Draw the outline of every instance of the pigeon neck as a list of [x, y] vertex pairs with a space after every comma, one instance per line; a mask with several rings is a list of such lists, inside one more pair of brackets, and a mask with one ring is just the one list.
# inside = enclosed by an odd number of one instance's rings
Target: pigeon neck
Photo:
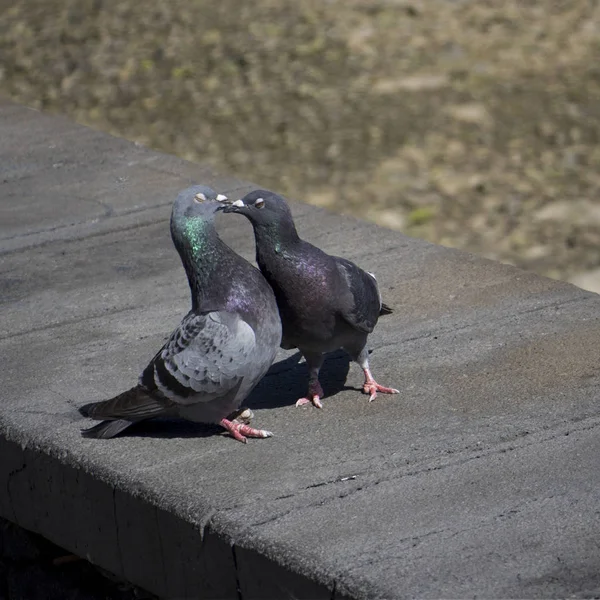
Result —
[[263, 242], [267, 242], [267, 246], [273, 248], [275, 252], [280, 253], [287, 247], [291, 246], [300, 241], [293, 221], [290, 217], [289, 219], [282, 219], [278, 221], [258, 225], [255, 229], [255, 235], [258, 246], [265, 246]]
[[[223, 272], [224, 256], [231, 251], [220, 239], [212, 223], [196, 218], [189, 218], [183, 225], [183, 236], [174, 242], [179, 252], [187, 276], [192, 298], [192, 309], [197, 309], [201, 304], [208, 291], [212, 294], [216, 291], [214, 287], [215, 283], [221, 280], [227, 280], [227, 274]], [[211, 290], [207, 289], [207, 281], [211, 281]], [[219, 277], [213, 276], [219, 271]]]

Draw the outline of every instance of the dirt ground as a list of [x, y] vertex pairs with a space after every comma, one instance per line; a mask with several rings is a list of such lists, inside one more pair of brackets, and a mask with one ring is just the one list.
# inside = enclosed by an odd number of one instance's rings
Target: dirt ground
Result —
[[566, 278], [600, 289], [600, 3], [596, 0], [423, 0], [254, 0], [147, 0], [0, 0], [0, 92], [30, 105], [66, 114], [81, 122], [193, 160], [207, 160], [220, 168], [293, 197], [372, 220], [405, 233], [515, 264], [553, 277]]

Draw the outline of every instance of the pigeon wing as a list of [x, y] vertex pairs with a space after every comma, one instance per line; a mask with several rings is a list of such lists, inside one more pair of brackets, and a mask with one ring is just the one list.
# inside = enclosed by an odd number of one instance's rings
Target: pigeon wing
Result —
[[198, 402], [207, 402], [226, 395], [240, 386], [244, 377], [253, 374], [254, 368], [253, 357], [256, 346], [255, 334], [251, 326], [237, 314], [224, 311], [213, 311], [199, 314], [190, 312], [141, 375], [140, 383], [150, 389], [155, 389], [170, 400], [178, 404], [192, 404]]
[[375, 277], [361, 269], [350, 261], [339, 257], [335, 257], [337, 269], [346, 285], [348, 293], [342, 295], [342, 306], [339, 312], [343, 319], [356, 329], [366, 333], [371, 333], [376, 325], [382, 306], [381, 297]]

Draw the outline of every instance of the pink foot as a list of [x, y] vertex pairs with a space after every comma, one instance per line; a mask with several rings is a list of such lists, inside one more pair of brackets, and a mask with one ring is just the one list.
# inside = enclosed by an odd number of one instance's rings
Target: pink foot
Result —
[[365, 382], [363, 386], [363, 391], [370, 395], [369, 402], [372, 402], [377, 396], [377, 392], [385, 393], [390, 394], [398, 394], [399, 390], [392, 388], [383, 386], [377, 383], [374, 379], [369, 369], [364, 369], [365, 377]]
[[236, 422], [223, 419], [219, 422], [231, 435], [235, 439], [243, 443], [247, 443], [247, 438], [244, 436], [256, 438], [267, 438], [273, 436], [272, 432], [264, 430], [255, 429], [243, 423]]
[[318, 381], [315, 383], [309, 381], [309, 388], [307, 396], [299, 399], [296, 403], [296, 407], [302, 406], [308, 404], [312, 404], [316, 407], [322, 409], [323, 407], [322, 403], [320, 399], [324, 394], [322, 389]]
[[310, 397], [304, 397], [297, 400], [296, 405], [297, 407], [302, 406], [308, 404], [312, 404], [316, 407], [321, 409], [323, 408], [322, 403], [320, 399], [320, 396], [316, 394]]

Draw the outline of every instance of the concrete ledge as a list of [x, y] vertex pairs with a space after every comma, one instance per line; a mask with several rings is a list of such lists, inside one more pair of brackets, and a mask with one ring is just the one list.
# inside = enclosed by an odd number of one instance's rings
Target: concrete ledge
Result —
[[[302, 236], [377, 273], [385, 300], [396, 309], [371, 336], [373, 370], [380, 379], [401, 389], [401, 396], [369, 402], [360, 392], [361, 375], [342, 353], [333, 354], [324, 367], [325, 410], [296, 409], [293, 404], [305, 387], [305, 371], [296, 354], [281, 351], [274, 367], [249, 400], [260, 426], [274, 431], [277, 437], [241, 446], [205, 427], [179, 422], [147, 423], [127, 437], [106, 441], [81, 439], [77, 406], [113, 395], [136, 382], [137, 374], [189, 306], [186, 279], [169, 238], [167, 223], [173, 194], [193, 181], [206, 183], [227, 194], [242, 194], [250, 185], [197, 166], [5, 101], [0, 102], [0, 273], [2, 384], [0, 411], [0, 515], [161, 597], [232, 598], [556, 597], [600, 594], [600, 468], [600, 297], [568, 285], [296, 203], [293, 207]], [[250, 228], [243, 219], [223, 216], [218, 223], [224, 239], [248, 259], [254, 254]]]

